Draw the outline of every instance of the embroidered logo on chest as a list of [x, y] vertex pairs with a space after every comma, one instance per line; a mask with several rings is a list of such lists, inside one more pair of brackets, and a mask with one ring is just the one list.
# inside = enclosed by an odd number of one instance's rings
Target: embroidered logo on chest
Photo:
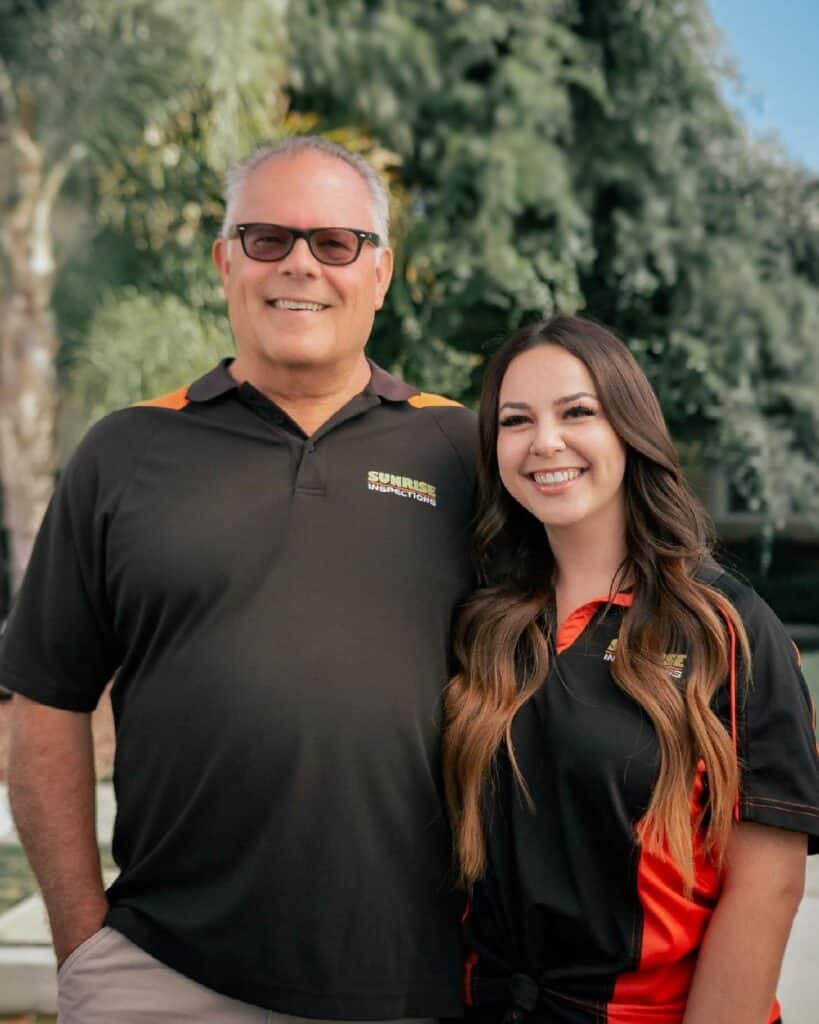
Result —
[[436, 485], [417, 479], [381, 471], [371, 470], [367, 474], [367, 482], [368, 490], [388, 494], [393, 494], [404, 498], [408, 498], [433, 507], [437, 505]]
[[[678, 653], [667, 653], [662, 656], [663, 665], [671, 677], [678, 680], [682, 678], [687, 656], [686, 654]], [[616, 637], [609, 644], [603, 656], [604, 661], [610, 662], [614, 661], [618, 642]]]

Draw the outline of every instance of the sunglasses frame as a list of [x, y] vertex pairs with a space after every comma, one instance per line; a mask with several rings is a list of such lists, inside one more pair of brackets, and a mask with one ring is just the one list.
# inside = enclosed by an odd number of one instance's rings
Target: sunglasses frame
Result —
[[[298, 238], [306, 241], [311, 254], [318, 262], [328, 266], [347, 266], [357, 261], [364, 243], [369, 242], [377, 248], [382, 244], [379, 235], [373, 232], [347, 227], [318, 227], [304, 230], [284, 225], [262, 222], [247, 222], [234, 225], [228, 237], [238, 237], [244, 253], [248, 258], [258, 262], [278, 262], [286, 258], [292, 251]], [[343, 230], [351, 233], [357, 239], [357, 248], [351, 259], [341, 262], [324, 260], [313, 249], [312, 238], [316, 233], [329, 230]], [[290, 245], [281, 255], [271, 259], [261, 258], [248, 252], [245, 235], [247, 231], [258, 227], [271, 228], [289, 232], [291, 237]]]

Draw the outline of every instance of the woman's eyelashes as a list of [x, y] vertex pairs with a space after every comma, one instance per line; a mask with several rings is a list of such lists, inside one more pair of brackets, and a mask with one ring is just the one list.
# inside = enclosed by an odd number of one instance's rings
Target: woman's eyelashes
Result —
[[[596, 416], [597, 412], [596, 409], [588, 405], [577, 404], [568, 407], [561, 412], [561, 418], [570, 420]], [[525, 425], [532, 422], [532, 417], [525, 414], [516, 413], [502, 416], [498, 421], [499, 427], [515, 427]]]
[[564, 410], [564, 418], [578, 418], [596, 415], [596, 409], [588, 405], [576, 404]]
[[509, 414], [499, 419], [499, 427], [512, 427], [521, 425], [532, 421], [529, 416], [520, 414]]

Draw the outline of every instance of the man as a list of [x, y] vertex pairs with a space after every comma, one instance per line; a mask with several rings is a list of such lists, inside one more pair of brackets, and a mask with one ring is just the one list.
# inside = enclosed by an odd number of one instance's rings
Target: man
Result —
[[[469, 588], [468, 527], [473, 479], [474, 420], [457, 404], [419, 392], [366, 360], [363, 349], [392, 277], [386, 194], [369, 165], [340, 147], [307, 136], [259, 152], [230, 174], [225, 229], [212, 250], [226, 295], [238, 355], [172, 396], [109, 416], [90, 431], [62, 476], [11, 619], [0, 665], [1, 680], [16, 692], [9, 789], [18, 828], [43, 890], [58, 960], [61, 1022], [266, 1021], [292, 1015], [317, 1019], [388, 1020], [437, 1017], [459, 1013], [459, 942], [438, 766], [439, 698], [447, 673], [451, 612]], [[117, 726], [115, 857], [122, 874], [105, 894], [94, 837], [94, 795], [89, 714], [115, 670], [112, 698]]]

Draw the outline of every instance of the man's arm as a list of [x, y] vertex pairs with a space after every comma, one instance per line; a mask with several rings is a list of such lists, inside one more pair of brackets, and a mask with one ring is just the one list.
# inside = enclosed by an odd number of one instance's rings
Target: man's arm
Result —
[[58, 965], [77, 946], [101, 927], [107, 908], [96, 838], [95, 778], [90, 714], [56, 709], [17, 695], [13, 700], [8, 774], [10, 803], [21, 841], [41, 888], [48, 914]]
[[802, 834], [748, 822], [735, 825], [728, 847], [724, 884], [700, 951], [683, 1024], [767, 1024], [787, 940], [804, 888], [806, 852], [806, 837]]

